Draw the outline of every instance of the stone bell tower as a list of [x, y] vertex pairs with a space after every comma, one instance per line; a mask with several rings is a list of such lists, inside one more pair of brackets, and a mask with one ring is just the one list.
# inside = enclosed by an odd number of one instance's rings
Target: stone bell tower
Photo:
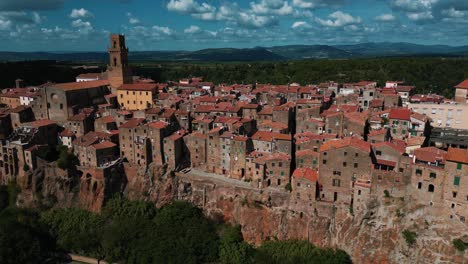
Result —
[[108, 79], [112, 88], [117, 88], [124, 84], [128, 83], [132, 83], [132, 73], [131, 69], [128, 64], [128, 49], [125, 44], [125, 36], [118, 34], [111, 34], [110, 38], [109, 59], [109, 63], [107, 67], [107, 71]]

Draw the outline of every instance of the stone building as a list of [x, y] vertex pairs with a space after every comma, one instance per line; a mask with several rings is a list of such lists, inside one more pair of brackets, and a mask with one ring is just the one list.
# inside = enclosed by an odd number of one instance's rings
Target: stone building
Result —
[[184, 137], [185, 143], [187, 147], [190, 157], [191, 166], [194, 168], [202, 168], [203, 170], [203, 167], [206, 163], [206, 156], [207, 158], [206, 151], [206, 146], [207, 136], [201, 133], [197, 132], [193, 132]]
[[144, 110], [152, 107], [157, 97], [158, 87], [157, 89], [157, 84], [147, 83], [136, 83], [132, 84], [124, 84], [117, 88], [117, 96], [119, 105], [122, 109], [131, 110]]
[[468, 80], [466, 80], [455, 86], [456, 91], [455, 92], [455, 101], [461, 103], [468, 103]]
[[286, 185], [290, 183], [291, 169], [291, 156], [287, 154], [281, 153], [276, 153], [272, 154], [266, 153], [263, 157], [265, 164], [265, 174], [264, 183], [266, 187], [270, 187], [285, 190]]
[[322, 201], [334, 202], [338, 204], [350, 205], [353, 197], [352, 192], [352, 183], [358, 179], [370, 179], [371, 175], [371, 159], [370, 154], [371, 148], [370, 144], [360, 139], [352, 137], [348, 137], [338, 140], [334, 140], [326, 142], [320, 147], [319, 178], [319, 182], [323, 187], [320, 198]]
[[252, 137], [253, 145], [255, 151], [272, 153], [276, 153], [280, 152], [285, 154], [290, 155], [292, 148], [292, 140], [291, 135], [264, 131], [257, 131]]
[[185, 147], [183, 137], [186, 131], [180, 130], [175, 132], [169, 136], [164, 138], [163, 143], [164, 141], [164, 163], [168, 165], [168, 169], [177, 170], [181, 168], [185, 164], [182, 164], [184, 151]]
[[394, 108], [392, 109], [391, 109], [388, 117], [389, 119], [389, 124], [391, 127], [391, 136], [394, 138], [399, 139], [403, 139], [408, 137], [410, 131], [411, 125], [411, 110], [406, 108]]
[[76, 137], [79, 137], [91, 131], [94, 131], [94, 122], [93, 113], [82, 112], [68, 118], [67, 122], [64, 125], [65, 128], [74, 133]]
[[118, 148], [116, 144], [110, 141], [110, 135], [103, 132], [94, 132], [92, 131], [84, 135], [76, 138], [73, 142], [73, 152], [78, 158], [80, 162], [80, 166], [85, 167], [103, 167], [107, 166], [111, 163], [119, 158], [118, 152]]
[[29, 107], [21, 105], [15, 108], [10, 111], [11, 125], [12, 128], [15, 129], [17, 128], [23, 123], [34, 121], [35, 117], [31, 107]]
[[78, 82], [68, 83], [50, 84], [45, 87], [46, 94], [44, 100], [46, 100], [47, 108], [47, 113], [49, 118], [60, 123], [65, 123], [69, 117], [79, 113], [79, 110], [88, 107], [97, 106], [97, 105], [106, 103], [105, 95], [109, 93], [108, 86], [109, 82], [106, 80], [98, 80], [100, 81]]
[[151, 147], [150, 142], [147, 137], [147, 128], [145, 125], [147, 121], [143, 118], [133, 118], [128, 121], [119, 127], [119, 134], [120, 154], [121, 158], [125, 158], [131, 163], [137, 164], [141, 166], [147, 166], [151, 161]]
[[132, 72], [128, 62], [128, 49], [125, 43], [125, 36], [117, 34], [112, 34], [110, 35], [109, 58], [109, 63], [107, 67], [107, 76], [109, 83], [113, 89], [120, 87], [124, 84], [132, 83]]
[[231, 141], [230, 152], [230, 177], [236, 179], [241, 180], [246, 177], [246, 156], [251, 152], [253, 148], [253, 144], [251, 139], [245, 136], [233, 136]]
[[467, 222], [468, 212], [468, 150], [464, 149], [449, 148], [447, 153], [445, 166], [446, 176], [444, 186], [444, 199], [446, 204], [451, 210], [451, 217], [457, 218], [463, 222]]
[[445, 172], [444, 168], [447, 152], [434, 147], [427, 147], [414, 150], [414, 155], [413, 153], [411, 184], [415, 190], [414, 194], [420, 202], [431, 205], [437, 202], [440, 206], [443, 202], [445, 177]]
[[306, 149], [302, 150], [296, 151], [295, 155], [296, 159], [296, 167], [299, 168], [307, 168], [318, 169], [319, 155], [320, 157], [319, 153], [311, 149]]
[[310, 168], [296, 168], [292, 174], [291, 183], [292, 190], [291, 195], [291, 200], [294, 202], [293, 207], [300, 211], [311, 212], [314, 206], [316, 200], [319, 196], [318, 179], [318, 171]]

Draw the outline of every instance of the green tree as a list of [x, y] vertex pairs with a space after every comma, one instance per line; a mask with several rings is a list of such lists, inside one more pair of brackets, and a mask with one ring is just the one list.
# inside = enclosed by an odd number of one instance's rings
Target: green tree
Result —
[[281, 264], [306, 263], [316, 264], [331, 263], [335, 264], [342, 263], [352, 263], [348, 254], [342, 250], [328, 249], [321, 249], [306, 241], [289, 240], [291, 241], [268, 241], [263, 243], [257, 250], [255, 261], [255, 263], [276, 263]]
[[82, 209], [75, 208], [61, 209], [59, 208], [50, 210], [42, 214], [42, 221], [48, 226], [51, 233], [57, 239], [57, 243], [61, 248], [75, 253], [89, 255], [89, 256], [100, 257], [101, 252], [100, 241], [100, 236], [103, 224], [103, 222], [100, 216]]
[[219, 262], [223, 264], [236, 264], [253, 263], [253, 257], [255, 252], [253, 248], [247, 243], [243, 239], [241, 231], [241, 227], [238, 225], [236, 226], [229, 226], [225, 227], [224, 232], [221, 238], [219, 250]]
[[200, 263], [213, 262], [218, 259], [218, 237], [214, 225], [209, 220], [205, 218], [201, 210], [186, 202], [176, 201], [164, 207], [159, 211], [155, 218], [155, 230], [154, 237], [157, 238], [154, 244], [154, 261], [160, 263]]
[[41, 263], [50, 258], [55, 250], [54, 241], [44, 230], [47, 230], [37, 221], [38, 217], [34, 212], [28, 210], [12, 208], [4, 209], [0, 214], [0, 263], [10, 264], [23, 263]]

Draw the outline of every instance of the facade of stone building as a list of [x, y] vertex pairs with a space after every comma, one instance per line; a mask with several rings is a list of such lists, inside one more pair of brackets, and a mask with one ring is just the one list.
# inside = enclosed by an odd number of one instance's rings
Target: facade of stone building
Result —
[[241, 180], [246, 177], [246, 160], [247, 154], [251, 152], [253, 148], [253, 145], [251, 139], [245, 136], [233, 136], [231, 141], [230, 150], [230, 177], [236, 179]]
[[199, 168], [203, 169], [206, 163], [207, 151], [206, 146], [207, 136], [198, 132], [193, 132], [195, 133], [191, 133], [184, 137], [185, 143], [187, 147], [190, 156], [191, 166], [195, 168]]
[[148, 83], [136, 83], [132, 84], [124, 84], [117, 88], [117, 97], [119, 105], [122, 109], [131, 110], [144, 110], [150, 108], [154, 105], [154, 101], [156, 100], [157, 96], [158, 89], [156, 84]]
[[65, 123], [69, 117], [79, 113], [79, 110], [88, 107], [106, 103], [105, 95], [109, 93], [108, 87], [109, 83], [106, 79], [97, 81], [52, 84], [48, 85], [44, 88], [46, 92], [45, 96], [48, 118], [61, 123]]
[[107, 67], [107, 77], [112, 88], [115, 89], [125, 84], [132, 83], [132, 72], [128, 62], [128, 49], [125, 42], [125, 36], [117, 34], [111, 34], [110, 38], [109, 55], [109, 63]]
[[291, 183], [292, 190], [291, 195], [291, 199], [293, 203], [293, 208], [300, 211], [311, 211], [314, 207], [316, 200], [319, 195], [318, 180], [318, 171], [310, 168], [296, 168], [292, 174]]
[[464, 149], [449, 148], [447, 153], [445, 166], [446, 176], [444, 186], [444, 198], [446, 206], [451, 209], [451, 217], [457, 218], [463, 222], [467, 222], [468, 212], [468, 150]]
[[94, 120], [92, 115], [91, 114], [83, 113], [83, 112], [72, 116], [68, 118], [67, 122], [65, 124], [64, 122], [64, 127], [74, 133], [76, 137], [79, 137], [91, 131], [94, 131]]
[[164, 145], [164, 158], [165, 164], [167, 164], [169, 169], [175, 170], [180, 166], [183, 159], [184, 149], [184, 143], [183, 136], [185, 135], [185, 131], [176, 131], [171, 135], [163, 139]]
[[266, 154], [263, 158], [265, 161], [265, 175], [264, 184], [266, 187], [270, 187], [280, 189], [285, 189], [286, 185], [290, 184], [291, 168], [291, 156], [283, 153], [275, 153], [273, 154]]
[[221, 135], [223, 132], [223, 127], [218, 127], [211, 130], [207, 133], [207, 162], [205, 168], [207, 172], [213, 173], [222, 174], [221, 153]]
[[273, 153], [279, 153], [290, 154], [292, 150], [292, 142], [291, 135], [264, 131], [257, 131], [252, 137], [253, 145], [255, 151]]
[[311, 149], [303, 149], [305, 150], [296, 151], [295, 155], [296, 161], [296, 167], [299, 168], [311, 168], [315, 170], [318, 169], [319, 164], [319, 153]]
[[408, 137], [410, 131], [411, 125], [411, 110], [404, 108], [393, 108], [395, 109], [391, 109], [388, 118], [389, 118], [389, 122], [391, 134], [392, 137], [398, 139], [403, 139], [407, 137]]
[[360, 139], [348, 137], [340, 140], [334, 140], [326, 142], [320, 147], [319, 175], [319, 182], [323, 187], [320, 198], [321, 200], [341, 204], [350, 205], [352, 197], [352, 183], [357, 179], [370, 178], [370, 173], [372, 161], [370, 155], [371, 148], [370, 144]]

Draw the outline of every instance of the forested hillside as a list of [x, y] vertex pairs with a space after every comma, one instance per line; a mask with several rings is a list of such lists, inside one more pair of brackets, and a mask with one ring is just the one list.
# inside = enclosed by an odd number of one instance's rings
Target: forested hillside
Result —
[[[178, 62], [144, 62], [133, 61], [134, 74], [152, 78], [159, 82], [171, 80], [177, 80], [191, 76], [203, 76], [207, 81], [211, 81], [216, 84], [223, 83], [260, 83], [283, 84], [297, 82], [303, 85], [333, 80], [339, 82], [355, 82], [363, 80], [377, 80], [382, 86], [386, 80], [402, 80], [417, 86], [417, 92], [422, 93], [431, 92], [453, 97], [453, 86], [468, 78], [468, 59], [442, 58], [428, 58], [406, 57], [404, 58], [358, 59], [346, 60], [307, 60], [283, 62], [229, 63], [200, 63]], [[27, 84], [36, 85], [48, 81], [59, 82], [74, 81], [75, 76], [86, 71], [82, 69], [73, 69], [71, 64], [60, 64], [51, 61], [0, 63], [0, 71], [2, 75], [0, 82], [0, 88], [13, 87], [15, 78], [23, 78]], [[98, 65], [102, 68], [93, 71], [105, 71], [105, 65]]]

